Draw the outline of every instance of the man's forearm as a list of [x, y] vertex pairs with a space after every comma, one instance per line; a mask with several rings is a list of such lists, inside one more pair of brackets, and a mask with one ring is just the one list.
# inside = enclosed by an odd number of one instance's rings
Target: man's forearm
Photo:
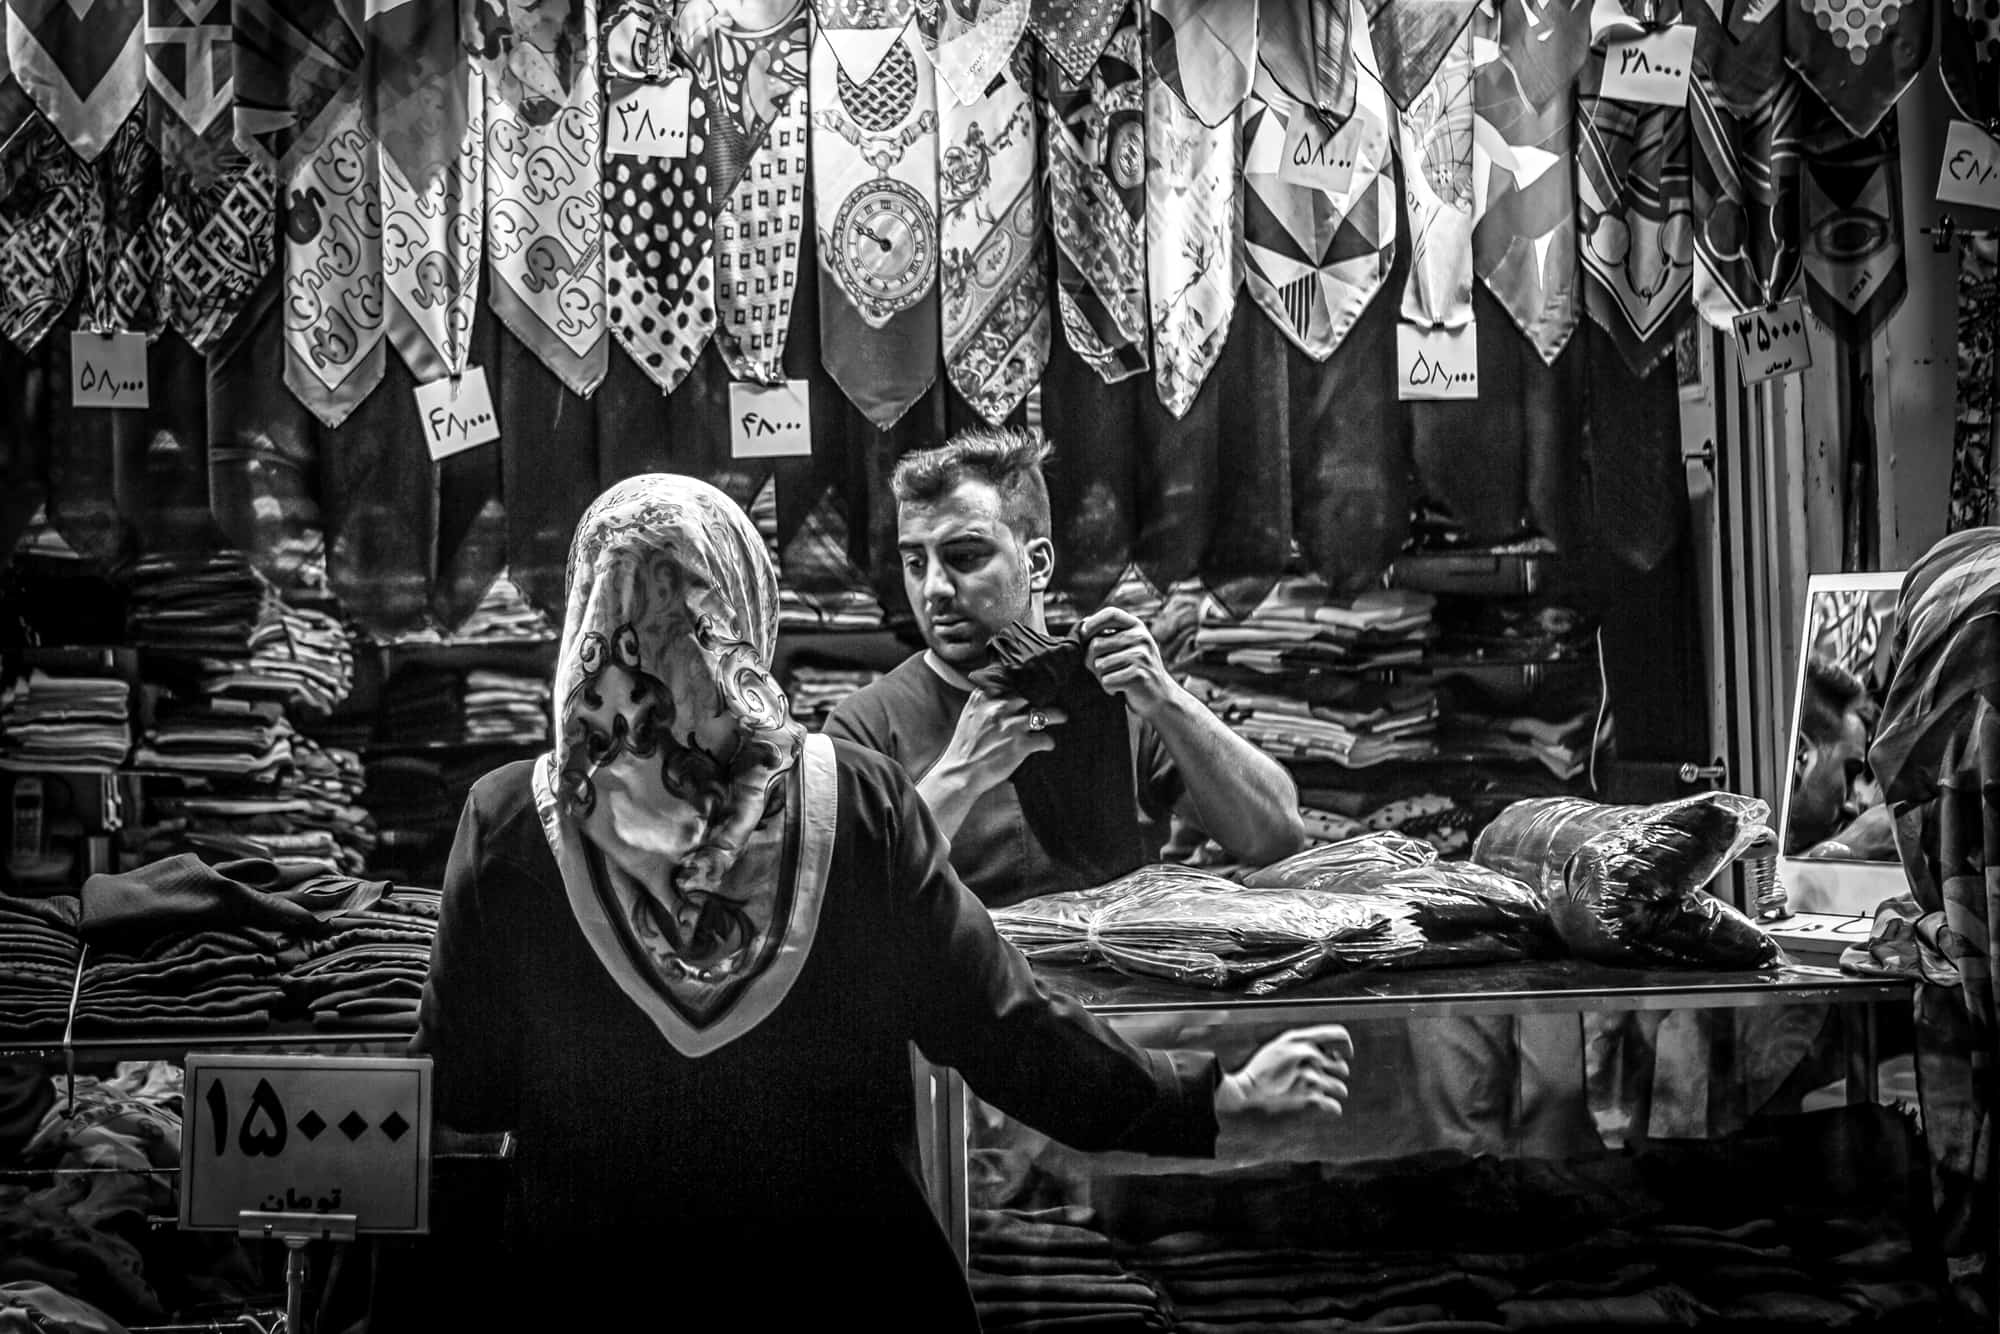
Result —
[[941, 760], [916, 781], [917, 792], [927, 805], [940, 829], [947, 838], [955, 837], [975, 801], [992, 786], [980, 783], [974, 775], [961, 767]]
[[1175, 762], [1202, 829], [1237, 857], [1264, 865], [1295, 853], [1304, 841], [1295, 782], [1279, 763], [1235, 734], [1201, 702], [1181, 688], [1150, 720]]

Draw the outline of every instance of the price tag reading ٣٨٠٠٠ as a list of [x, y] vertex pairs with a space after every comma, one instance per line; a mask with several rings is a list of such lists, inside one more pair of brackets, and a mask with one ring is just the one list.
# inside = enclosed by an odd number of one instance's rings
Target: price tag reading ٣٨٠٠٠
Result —
[[420, 1233], [428, 1229], [431, 1116], [431, 1061], [423, 1058], [192, 1054], [186, 1058], [180, 1224], [185, 1229], [236, 1230], [243, 1213], [348, 1214], [361, 1232]]

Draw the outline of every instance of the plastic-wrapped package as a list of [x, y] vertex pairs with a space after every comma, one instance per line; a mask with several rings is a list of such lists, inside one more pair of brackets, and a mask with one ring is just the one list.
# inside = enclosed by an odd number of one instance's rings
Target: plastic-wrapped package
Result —
[[[1659, 828], [1671, 847], [1679, 887], [1686, 893], [1704, 887], [1759, 836], [1771, 814], [1765, 801], [1714, 791], [1651, 806], [1607, 805], [1581, 798], [1559, 797], [1523, 800], [1506, 807], [1481, 833], [1470, 856], [1473, 861], [1536, 886], [1551, 899], [1562, 885], [1571, 859], [1588, 840], [1633, 823]], [[1688, 846], [1690, 836], [1699, 840], [1700, 847]]]
[[1565, 945], [1575, 954], [1598, 962], [1643, 966], [1667, 965], [1742, 968], [1775, 966], [1785, 960], [1775, 942], [1743, 914], [1702, 890], [1761, 834], [1769, 813], [1764, 802], [1729, 794], [1711, 793], [1650, 807], [1608, 807], [1572, 799], [1543, 799], [1510, 806], [1482, 835], [1473, 855], [1482, 863], [1518, 876], [1534, 876], [1546, 892], [1550, 916]]
[[1437, 861], [1438, 853], [1431, 843], [1392, 831], [1364, 835], [1309, 849], [1246, 875], [1243, 884], [1253, 887], [1335, 888], [1355, 873], [1374, 873], [1429, 865]]
[[999, 931], [1032, 957], [1077, 959], [1073, 942], [1061, 938], [1081, 927], [1085, 956], [1129, 973], [1163, 978], [1183, 984], [1267, 994], [1334, 969], [1375, 965], [1418, 952], [1422, 937], [1402, 906], [1358, 896], [1301, 889], [1252, 889], [1195, 868], [1164, 865], [1142, 868], [1096, 889], [1045, 897], [993, 913]]

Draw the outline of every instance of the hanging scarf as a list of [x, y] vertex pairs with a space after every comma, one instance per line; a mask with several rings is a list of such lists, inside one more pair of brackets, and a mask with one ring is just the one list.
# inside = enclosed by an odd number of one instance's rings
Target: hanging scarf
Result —
[[602, 239], [601, 171], [603, 120], [596, 56], [598, 7], [594, 0], [567, 0], [551, 5], [535, 0], [469, 0], [465, 32], [484, 65], [486, 132], [484, 138], [486, 255], [492, 282], [488, 303], [507, 328], [575, 394], [588, 397], [603, 379], [608, 355]]
[[1118, 26], [1120, 16], [1129, 0], [1032, 0], [1029, 23], [1048, 58], [1061, 69], [1071, 85], [1084, 85]]
[[1058, 311], [1069, 346], [1109, 385], [1148, 367], [1145, 286], [1145, 105], [1140, 28], [1122, 2], [1111, 7], [1114, 19], [1125, 16], [1084, 78], [1071, 82], [1053, 51], [1048, 52], [1040, 83], [1045, 131], [1043, 160], [1049, 198], [1050, 228], [1055, 240]]
[[1898, 136], [1894, 119], [1887, 119], [1870, 135], [1856, 138], [1829, 109], [1814, 106], [1803, 146], [1802, 243], [1808, 300], [1814, 312], [1844, 340], [1865, 346], [1886, 323], [1907, 293]]
[[234, 105], [232, 113], [236, 142], [284, 181], [290, 180], [300, 161], [321, 143], [338, 108], [353, 100], [363, 60], [362, 36], [341, 0], [232, 0]]
[[86, 293], [80, 324], [89, 329], [155, 334], [162, 326], [160, 240], [149, 223], [161, 193], [160, 160], [147, 137], [143, 109], [135, 112], [91, 165], [93, 185], [84, 214]]
[[918, 7], [918, 18], [944, 99], [968, 106], [980, 101], [988, 85], [1007, 65], [1028, 25], [1030, 0], [947, 0]]
[[1249, 92], [1258, 60], [1258, 0], [1233, 0], [1219, 5], [1202, 0], [1149, 0], [1152, 12], [1146, 28], [1150, 74], [1205, 126], [1216, 129], [1232, 119]]
[[[914, 25], [907, 24], [868, 74], [856, 75], [880, 40], [863, 29], [822, 27], [810, 66], [814, 211], [820, 270], [820, 341], [822, 364], [847, 398], [880, 428], [892, 427], [935, 382], [938, 363], [938, 122], [934, 77]], [[859, 48], [844, 58], [840, 50], [849, 43]]]
[[1771, 74], [1779, 91], [1766, 105], [1747, 117], [1728, 111], [1698, 72], [1689, 85], [1689, 109], [1695, 146], [1692, 162], [1696, 270], [1694, 288], [1697, 310], [1713, 326], [1727, 330], [1739, 314], [1772, 307], [1789, 294], [1801, 271], [1799, 193], [1804, 90], [1797, 80], [1785, 76], [1781, 67]]
[[8, 143], [0, 169], [0, 181], [11, 181], [14, 188], [0, 194], [0, 332], [24, 353], [34, 350], [72, 303], [84, 276], [85, 220], [94, 189], [91, 168], [69, 148], [52, 125], [36, 116]]
[[1959, 116], [1982, 126], [2000, 119], [2000, 13], [1986, 9], [1985, 0], [1942, 0], [1939, 11], [1941, 27], [1939, 51], [1940, 70], [1947, 93]]
[[1955, 420], [1948, 528], [1949, 532], [2000, 522], [2000, 454], [1995, 451], [1995, 347], [2000, 338], [2000, 238], [1990, 235], [1958, 237], [1955, 382]]
[[1259, 0], [1257, 48], [1258, 66], [1291, 100], [1314, 109], [1329, 128], [1340, 126], [1353, 113], [1357, 81], [1350, 47], [1352, 29], [1348, 5], [1335, 0]]
[[1643, 378], [1672, 347], [1678, 329], [1692, 312], [1693, 234], [1688, 118], [1685, 107], [1647, 106], [1599, 96], [1605, 61], [1601, 51], [1589, 55], [1578, 84], [1576, 188], [1585, 306], [1593, 321], [1611, 337], [1631, 372]]
[[1533, 19], [1525, 0], [1501, 0], [1492, 10], [1484, 5], [1474, 21], [1473, 256], [1475, 270], [1546, 364], [1552, 364], [1570, 340], [1578, 314], [1576, 216], [1572, 145], [1573, 110], [1567, 97], [1551, 98], [1539, 109], [1528, 93], [1528, 83], [1514, 63], [1514, 52], [1533, 46], [1524, 33]]
[[[595, 501], [580, 522], [570, 556], [565, 620], [554, 683], [557, 732], [553, 750], [534, 769], [534, 790], [542, 824], [579, 926], [608, 973], [680, 1054], [701, 1057], [748, 1033], [776, 1010], [801, 972], [816, 930], [831, 853], [837, 802], [832, 747], [793, 723], [769, 669], [778, 621], [778, 585], [763, 540], [742, 510], [707, 483], [673, 475], [643, 474], [618, 483]], [[701, 725], [733, 721], [735, 753], [720, 760], [702, 745]]]
[[139, 103], [147, 84], [144, 51], [147, 0], [5, 0], [7, 60], [15, 80], [70, 147], [86, 161], [94, 161], [110, 144]]
[[149, 0], [146, 46], [147, 70], [153, 94], [148, 107], [150, 142], [161, 158], [162, 191], [150, 222], [161, 252], [159, 301], [167, 322], [198, 350], [209, 351], [233, 323], [276, 259], [276, 177], [261, 155], [246, 153], [234, 140], [235, 42], [228, 10], [185, 0]]
[[[775, 384], [785, 380], [782, 364], [806, 218], [808, 127], [807, 61], [812, 42], [811, 13], [805, 0], [795, 0], [789, 11], [763, 29], [747, 30], [719, 21], [691, 53], [710, 106], [710, 187], [720, 204], [715, 223], [714, 257], [718, 316], [716, 342], [735, 378]], [[720, 159], [717, 148], [726, 142], [734, 147]]]
[[[1378, 80], [1366, 74], [1358, 78], [1345, 135], [1358, 136], [1361, 151], [1347, 190], [1338, 194], [1280, 178], [1285, 139], [1296, 117], [1317, 114], [1287, 94], [1270, 73], [1267, 59], [1246, 109], [1244, 120], [1244, 227], [1246, 283], [1253, 300], [1292, 343], [1320, 363], [1332, 354], [1386, 281], [1393, 265], [1398, 213], [1389, 104]], [[1374, 56], [1366, 23], [1352, 24], [1352, 58], [1363, 69], [1374, 69]]]
[[1439, 66], [1457, 43], [1477, 6], [1478, 0], [1368, 0], [1371, 40], [1379, 61], [1380, 77], [1389, 98], [1400, 111], [1408, 111], [1435, 79]]
[[[419, 384], [462, 374], [468, 361], [471, 326], [477, 301], [484, 232], [484, 76], [466, 60], [442, 78], [451, 87], [445, 101], [461, 101], [466, 108], [455, 153], [434, 170], [428, 168], [428, 154], [415, 149], [406, 136], [402, 154], [396, 152], [397, 135], [381, 134], [377, 158], [382, 224], [382, 275], [388, 299], [386, 334]], [[424, 165], [427, 175], [411, 176], [405, 161]], [[378, 104], [376, 124], [387, 127], [391, 116]], [[371, 26], [371, 49], [379, 37]]]
[[1023, 59], [995, 79], [990, 90], [966, 106], [940, 103], [940, 314], [945, 362], [953, 386], [990, 424], [1001, 424], [1041, 379], [1049, 353], [1049, 311], [1041, 256], [1042, 192], [1037, 186], [1036, 118], [1027, 87], [1031, 66]]
[[1784, 28], [1787, 63], [1857, 138], [1872, 134], [1924, 67], [1931, 50], [1933, 21], [1932, 0], [1788, 0]]
[[1403, 319], [1422, 328], [1462, 329], [1472, 321], [1473, 248], [1472, 243], [1474, 106], [1471, 32], [1468, 27], [1441, 56], [1430, 84], [1398, 118], [1399, 146], [1403, 164], [1403, 183], [1411, 233], [1411, 268], [1402, 300]]

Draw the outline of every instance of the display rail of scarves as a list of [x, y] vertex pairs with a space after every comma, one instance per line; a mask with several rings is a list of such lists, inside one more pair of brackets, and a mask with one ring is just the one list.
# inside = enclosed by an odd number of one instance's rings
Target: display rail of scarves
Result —
[[[229, 0], [4, 0], [7, 73], [0, 128], [0, 377], [52, 376], [17, 435], [65, 538], [103, 559], [164, 539], [157, 504], [117, 483], [145, 456], [208, 507], [269, 572], [297, 578], [317, 529], [332, 583], [369, 627], [395, 633], [463, 619], [504, 566], [547, 603], [576, 514], [614, 476], [661, 466], [715, 478], [746, 502], [776, 477], [781, 564], [824, 585], [826, 532], [842, 534], [840, 577], [892, 586], [884, 457], [967, 424], [1042, 418], [1058, 436], [1058, 518], [1074, 581], [1096, 601], [1134, 563], [1146, 578], [1269, 579], [1300, 560], [1340, 588], [1364, 587], [1408, 536], [1413, 501], [1441, 506], [1475, 542], [1536, 532], [1648, 568], [1673, 544], [1675, 399], [1662, 355], [1696, 312], [1714, 326], [1798, 292], [1843, 339], [1871, 338], [1905, 290], [1893, 106], [1932, 49], [1936, 4], [1822, 0], [1716, 7], [1573, 0], [960, 0], [946, 7], [901, 0]], [[150, 341], [151, 407], [120, 411], [69, 405], [66, 326], [140, 333]], [[1692, 25], [1694, 73], [1684, 106], [1649, 107], [1605, 95], [1605, 50], [1652, 22]], [[1477, 405], [1404, 401], [1392, 322], [1474, 347], [1489, 397]], [[736, 458], [741, 385], [808, 382], [813, 459]], [[431, 463], [418, 391], [466, 406], [473, 372], [485, 373], [501, 444]]]

